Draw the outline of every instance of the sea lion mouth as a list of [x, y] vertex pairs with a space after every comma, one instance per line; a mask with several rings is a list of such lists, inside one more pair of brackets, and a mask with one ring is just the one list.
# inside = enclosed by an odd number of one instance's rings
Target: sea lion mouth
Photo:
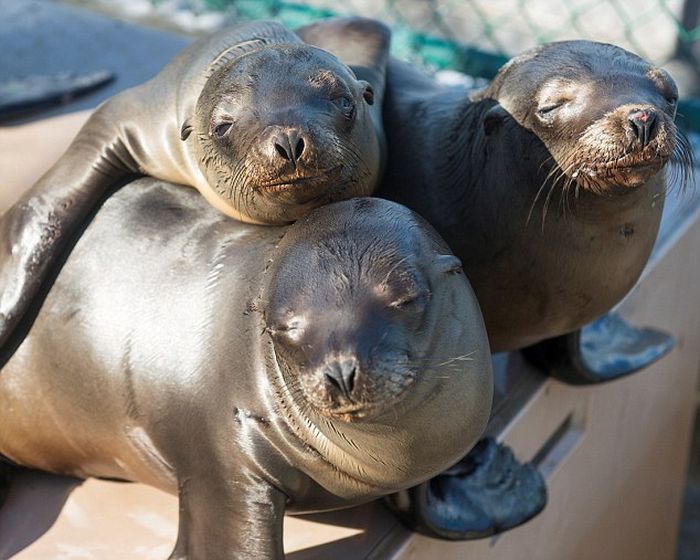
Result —
[[314, 402], [310, 403], [323, 415], [344, 422], [354, 422], [371, 419], [383, 413], [404, 399], [409, 389], [415, 383], [415, 375], [408, 375], [404, 372], [402, 380], [398, 385], [394, 384], [391, 388], [384, 386], [375, 389], [383, 395], [378, 395], [376, 399], [370, 400], [366, 398], [360, 401], [343, 399], [334, 403], [327, 402], [323, 403]]
[[345, 422], [356, 422], [373, 418], [379, 415], [395, 404], [402, 400], [405, 393], [405, 388], [399, 395], [395, 395], [393, 398], [379, 402], [371, 403], [354, 403], [331, 408], [326, 408], [316, 407], [321, 414], [328, 417]]
[[687, 140], [668, 116], [658, 113], [652, 139], [645, 138], [644, 142], [636, 138], [630, 138], [629, 131], [624, 128], [617, 113], [612, 113], [599, 119], [587, 128], [570, 150], [561, 150], [561, 144], [554, 153], [559, 171], [553, 171], [550, 177], [558, 176], [563, 179], [566, 187], [572, 183], [581, 188], [601, 194], [607, 193], [616, 187], [636, 188], [643, 185], [671, 161], [679, 162], [683, 168], [681, 175], [683, 186], [688, 182], [689, 174], [688, 170], [692, 165], [692, 151]]
[[585, 163], [570, 175], [572, 179], [577, 180], [584, 177], [589, 181], [604, 185], [617, 185], [631, 187], [641, 186], [653, 175], [660, 171], [669, 160], [670, 156], [657, 154], [646, 156], [642, 154], [627, 154], [621, 157], [605, 161], [597, 161]]
[[355, 403], [357, 404], [348, 405], [331, 409], [318, 409], [321, 413], [332, 418], [346, 422], [354, 422], [372, 417], [382, 410], [386, 409], [387, 403], [377, 403], [371, 404]]
[[297, 191], [306, 191], [318, 189], [319, 187], [325, 188], [339, 177], [342, 170], [343, 165], [338, 165], [327, 170], [322, 171], [313, 175], [296, 174], [291, 176], [281, 178], [274, 181], [259, 184], [254, 186], [254, 190], [271, 193], [278, 193], [292, 190]]

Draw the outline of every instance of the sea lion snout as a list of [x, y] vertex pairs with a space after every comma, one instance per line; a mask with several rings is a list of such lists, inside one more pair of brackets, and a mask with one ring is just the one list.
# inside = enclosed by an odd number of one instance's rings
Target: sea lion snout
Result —
[[327, 356], [323, 362], [303, 375], [301, 382], [307, 400], [322, 414], [344, 421], [352, 421], [369, 418], [387, 410], [389, 406], [399, 401], [416, 379], [415, 373], [408, 365], [408, 357], [396, 349], [382, 348], [375, 352], [375, 356], [363, 359], [353, 353], [346, 353]]
[[275, 344], [277, 356], [289, 369], [297, 371], [293, 384], [298, 384], [306, 401], [321, 414], [345, 421], [367, 418], [386, 409], [390, 405], [399, 401], [416, 379], [416, 372], [405, 349], [411, 345], [408, 330], [397, 317], [387, 317], [378, 309], [364, 309], [355, 302], [353, 306], [341, 307], [337, 313], [331, 312], [324, 318], [321, 308], [312, 312], [307, 322], [293, 318], [288, 325], [269, 328]]
[[253, 151], [259, 153], [259, 161], [265, 161], [268, 168], [275, 170], [276, 178], [271, 182], [261, 181], [259, 188], [265, 189], [269, 186], [285, 185], [323, 175], [324, 168], [329, 166], [328, 158], [319, 156], [318, 151], [316, 147], [319, 141], [319, 135], [309, 130], [298, 121], [293, 124], [271, 124], [265, 127], [254, 144]]

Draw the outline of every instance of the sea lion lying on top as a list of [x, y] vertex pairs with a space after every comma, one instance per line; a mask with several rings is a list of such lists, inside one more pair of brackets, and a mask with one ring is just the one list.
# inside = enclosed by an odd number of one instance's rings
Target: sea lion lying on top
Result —
[[345, 38], [345, 48], [357, 70], [376, 84], [360, 79], [345, 65], [329, 53], [303, 43], [298, 36], [274, 22], [247, 23], [217, 33], [187, 47], [152, 80], [114, 96], [98, 108], [57, 163], [0, 218], [0, 347], [6, 360], [28, 326], [18, 332], [13, 346], [8, 340], [49, 282], [48, 277], [82, 226], [108, 194], [135, 175], [148, 175], [197, 188], [214, 207], [231, 217], [250, 223], [283, 224], [295, 221], [311, 209], [335, 200], [371, 194], [379, 178], [384, 150], [380, 116], [384, 69], [388, 54], [389, 32], [382, 23], [355, 18], [334, 21], [332, 33]]
[[0, 454], [21, 465], [82, 477], [97, 476], [140, 481], [180, 495], [180, 518], [177, 545], [170, 558], [281, 559], [283, 511], [316, 511], [358, 504], [421, 482], [450, 466], [467, 452], [482, 432], [490, 415], [492, 384], [490, 355], [479, 308], [457, 260], [427, 222], [400, 205], [379, 199], [355, 199], [324, 206], [288, 228], [250, 226], [224, 217], [189, 189], [144, 178], [120, 190], [105, 203], [74, 248], [49, 293], [29, 333], [0, 374]]

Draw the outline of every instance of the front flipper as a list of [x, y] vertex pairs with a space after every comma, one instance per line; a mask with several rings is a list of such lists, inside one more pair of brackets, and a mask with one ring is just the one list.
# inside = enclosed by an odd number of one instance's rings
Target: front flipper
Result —
[[199, 559], [216, 560], [280, 560], [284, 558], [282, 539], [283, 522], [286, 497], [283, 493], [261, 479], [246, 472], [227, 472], [217, 473], [215, 467], [191, 477], [183, 477], [179, 484], [179, 525], [177, 543], [169, 558], [173, 560], [195, 560]]
[[139, 172], [139, 167], [133, 155], [138, 150], [136, 137], [120, 125], [124, 115], [133, 110], [130, 99], [121, 94], [104, 103], [89, 119], [66, 152], [43, 177], [0, 217], [0, 369], [25, 335], [32, 318], [29, 309], [37, 309], [52, 280], [53, 276], [88, 220], [114, 188], [123, 184]]
[[635, 328], [624, 321], [618, 314], [610, 313], [572, 333], [544, 341], [524, 350], [526, 357], [546, 373], [566, 383], [577, 385], [592, 384], [615, 380], [645, 368], [661, 358], [674, 347], [674, 339], [670, 334], [651, 328]]
[[358, 79], [367, 81], [372, 87], [374, 94], [374, 101], [370, 111], [375, 130], [382, 148], [382, 170], [386, 159], [386, 148], [382, 120], [382, 110], [391, 37], [391, 31], [384, 23], [373, 19], [354, 16], [323, 20], [298, 28], [295, 32], [304, 42], [332, 53], [343, 63], [351, 68]]
[[543, 477], [531, 463], [518, 463], [510, 449], [489, 437], [480, 441], [465, 458], [449, 470], [418, 486], [388, 497], [387, 502], [389, 506], [409, 528], [431, 537], [449, 540], [467, 540], [488, 537], [523, 524], [543, 510], [547, 500], [547, 491]]

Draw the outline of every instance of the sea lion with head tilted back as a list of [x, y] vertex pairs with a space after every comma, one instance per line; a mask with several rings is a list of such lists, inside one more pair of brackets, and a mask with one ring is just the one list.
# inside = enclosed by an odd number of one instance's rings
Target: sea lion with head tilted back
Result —
[[[667, 184], [666, 164], [674, 158], [680, 165], [681, 181], [690, 182], [692, 156], [687, 141], [674, 125], [677, 97], [676, 85], [667, 73], [619, 47], [586, 41], [568, 41], [540, 46], [509, 61], [488, 87], [476, 93], [463, 87], [442, 86], [413, 66], [391, 59], [387, 68], [384, 124], [388, 147], [388, 168], [377, 195], [408, 205], [430, 221], [464, 263], [483, 312], [493, 351], [530, 347], [527, 354], [554, 375], [571, 383], [595, 383], [627, 375], [663, 355], [673, 345], [670, 336], [652, 329], [633, 329], [616, 316], [605, 317], [586, 330], [597, 337], [582, 344], [582, 327], [610, 309], [634, 285], [651, 252], [659, 224]], [[486, 442], [446, 474], [391, 501], [392, 505], [409, 525], [435, 537], [458, 539], [490, 535], [526, 521], [544, 506], [544, 486], [530, 465], [519, 466], [508, 451]], [[343, 48], [320, 24], [305, 39], [343, 55]]]
[[[377, 195], [404, 203], [428, 218], [461, 259], [478, 296], [493, 351], [518, 349], [573, 332], [612, 308], [634, 285], [649, 256], [656, 237], [667, 187], [666, 164], [676, 158], [684, 181], [690, 180], [692, 154], [687, 141], [674, 124], [678, 94], [673, 80], [665, 71], [616, 46], [586, 41], [567, 41], [542, 45], [510, 60], [487, 87], [473, 94], [463, 88], [441, 86], [411, 66], [394, 60], [389, 64], [384, 119], [389, 148], [388, 172]], [[568, 381], [593, 382], [610, 379], [607, 373], [588, 370], [580, 362], [578, 371], [569, 371]], [[661, 353], [640, 352], [647, 359], [637, 360], [622, 351], [617, 357], [630, 366], [619, 373], [628, 373]]]

